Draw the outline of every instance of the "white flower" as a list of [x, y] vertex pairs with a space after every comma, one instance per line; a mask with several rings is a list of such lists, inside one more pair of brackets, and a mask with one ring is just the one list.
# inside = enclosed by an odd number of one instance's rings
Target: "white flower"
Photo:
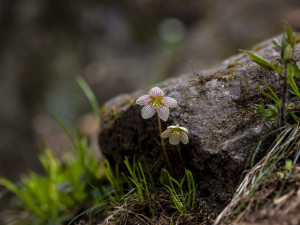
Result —
[[168, 129], [164, 131], [161, 135], [162, 138], [168, 138], [169, 136], [169, 140], [170, 144], [174, 145], [178, 145], [180, 141], [184, 144], [187, 144], [189, 141], [187, 134], [188, 133], [188, 129], [184, 128], [186, 127], [181, 127], [178, 125], [174, 126], [170, 126], [166, 128]]
[[159, 87], [155, 87], [150, 90], [148, 95], [146, 95], [139, 97], [136, 101], [137, 104], [141, 105], [145, 105], [142, 110], [142, 116], [145, 120], [150, 118], [157, 112], [159, 116], [163, 121], [167, 121], [169, 116], [169, 108], [172, 108], [177, 106], [177, 102], [175, 99], [168, 97], [164, 97], [164, 93]]

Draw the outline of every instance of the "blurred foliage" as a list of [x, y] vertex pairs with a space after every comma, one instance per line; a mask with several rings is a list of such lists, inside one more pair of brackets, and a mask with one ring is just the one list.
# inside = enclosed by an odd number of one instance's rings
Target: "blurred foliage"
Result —
[[[76, 146], [79, 151], [76, 155], [67, 154], [60, 160], [55, 157], [47, 147], [43, 152], [39, 154], [39, 160], [43, 167], [46, 174], [40, 175], [34, 172], [31, 172], [19, 182], [15, 183], [3, 178], [0, 179], [0, 185], [2, 185], [15, 194], [19, 199], [21, 210], [26, 210], [28, 213], [25, 218], [16, 216], [21, 212], [16, 210], [16, 215], [8, 217], [4, 224], [60, 224], [71, 219], [75, 213], [83, 208], [96, 203], [97, 199], [96, 193], [89, 183], [96, 184], [103, 181], [103, 176], [99, 169], [99, 163], [95, 155], [89, 154], [86, 139], [79, 137], [76, 141]], [[5, 210], [2, 216], [2, 220], [6, 220]]]

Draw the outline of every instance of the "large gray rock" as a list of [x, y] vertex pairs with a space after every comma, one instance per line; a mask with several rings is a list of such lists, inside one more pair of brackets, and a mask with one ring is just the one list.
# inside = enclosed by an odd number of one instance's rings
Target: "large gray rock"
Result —
[[[170, 110], [170, 114], [180, 125], [189, 129], [190, 142], [186, 145], [181, 144], [186, 166], [196, 172], [199, 178], [216, 180], [233, 186], [240, 177], [246, 159], [248, 155], [267, 128], [264, 123], [262, 117], [252, 106], [256, 104], [264, 104], [268, 101], [257, 89], [266, 89], [261, 81], [264, 80], [279, 93], [280, 89], [279, 81], [271, 73], [255, 63], [245, 54], [239, 54], [226, 60], [221, 64], [209, 70], [200, 72], [196, 74], [184, 75], [178, 78], [170, 79], [157, 85], [162, 88], [166, 95], [175, 98], [178, 102], [178, 107]], [[118, 96], [107, 102], [103, 108], [99, 143], [104, 154], [112, 161], [120, 163], [125, 155], [131, 155], [135, 154], [139, 156], [143, 154], [160, 168], [166, 164], [164, 160], [158, 133], [157, 119], [156, 114], [152, 119], [144, 120], [141, 116], [141, 107], [135, 103], [135, 99], [148, 91], [148, 90]], [[252, 49], [274, 62], [279, 60], [279, 53], [268, 40], [257, 45]], [[166, 141], [169, 154], [175, 168], [180, 162], [176, 148]], [[295, 59], [299, 61], [300, 54], [298, 45], [295, 54]], [[173, 122], [170, 120], [163, 124], [163, 129]]]

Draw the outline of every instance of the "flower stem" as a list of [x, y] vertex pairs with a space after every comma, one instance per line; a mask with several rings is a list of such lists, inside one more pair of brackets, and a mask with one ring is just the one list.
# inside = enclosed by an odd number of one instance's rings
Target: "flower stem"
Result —
[[177, 149], [180, 156], [181, 161], [183, 166], [184, 169], [185, 167], [185, 165], [182, 153], [181, 148], [179, 143], [177, 146]]
[[162, 137], [161, 136], [162, 132], [162, 128], [161, 123], [159, 116], [158, 117], [159, 133], [161, 141], [162, 146], [166, 160], [167, 160], [167, 163], [172, 173], [174, 174], [173, 168], [168, 155], [166, 149], [164, 141]]

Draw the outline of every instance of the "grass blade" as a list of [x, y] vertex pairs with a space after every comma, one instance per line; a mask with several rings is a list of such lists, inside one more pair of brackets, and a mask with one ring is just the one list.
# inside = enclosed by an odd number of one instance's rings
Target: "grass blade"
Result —
[[85, 80], [80, 76], [79, 75], [76, 79], [77, 82], [80, 87], [86, 96], [93, 110], [96, 117], [97, 117], [98, 121], [100, 120], [100, 108], [98, 104], [98, 102], [94, 94]]

